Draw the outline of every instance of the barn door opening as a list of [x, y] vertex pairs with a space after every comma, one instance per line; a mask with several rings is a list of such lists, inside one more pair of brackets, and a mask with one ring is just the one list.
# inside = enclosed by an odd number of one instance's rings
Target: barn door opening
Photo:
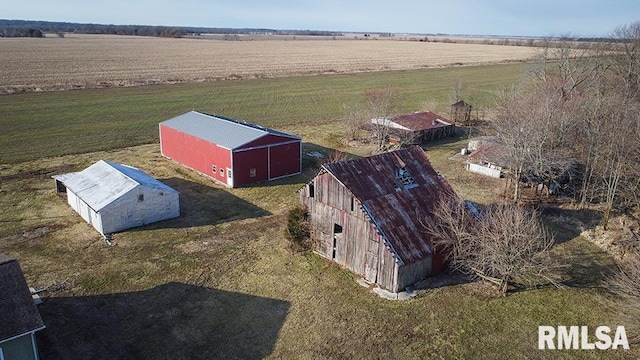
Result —
[[378, 269], [378, 250], [379, 242], [375, 239], [369, 239], [369, 247], [366, 254], [365, 275], [365, 279], [373, 283], [377, 283]]
[[342, 226], [337, 224], [334, 224], [333, 233], [333, 244], [332, 259], [334, 260], [336, 259], [337, 251], [337, 247], [338, 243], [341, 243], [342, 237]]

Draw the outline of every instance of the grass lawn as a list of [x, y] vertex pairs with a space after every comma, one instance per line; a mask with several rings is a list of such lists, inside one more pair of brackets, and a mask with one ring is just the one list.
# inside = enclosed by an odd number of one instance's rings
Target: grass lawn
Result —
[[[5, 166], [0, 172], [1, 251], [19, 259], [31, 286], [50, 289], [39, 308], [48, 328], [37, 335], [43, 358], [280, 358], [580, 358], [601, 358], [602, 353], [579, 351], [550, 352], [537, 350], [537, 326], [542, 325], [616, 325], [612, 313], [601, 305], [606, 293], [599, 287], [603, 269], [613, 266], [609, 257], [579, 237], [568, 239], [557, 247], [557, 255], [574, 262], [565, 289], [548, 288], [519, 292], [505, 298], [492, 297], [481, 284], [473, 283], [428, 290], [406, 303], [383, 300], [356, 283], [353, 274], [316, 256], [289, 253], [282, 229], [286, 209], [297, 202], [297, 191], [317, 170], [307, 158], [303, 175], [249, 188], [226, 190], [160, 156], [157, 143], [122, 149], [35, 160]], [[182, 217], [114, 235], [116, 246], [106, 246], [97, 233], [66, 205], [65, 198], [55, 194], [52, 174], [80, 169], [101, 158], [138, 166], [181, 192]], [[470, 194], [477, 201], [490, 201], [494, 190], [478, 188], [473, 175], [462, 171], [462, 165], [447, 159], [465, 140], [456, 140], [428, 149], [431, 160], [461, 194]], [[317, 126], [314, 137], [305, 138], [307, 148], [328, 146], [335, 141], [336, 124]], [[608, 358], [638, 358], [639, 352], [606, 352]], [[349, 148], [349, 152], [364, 156], [363, 149]]]

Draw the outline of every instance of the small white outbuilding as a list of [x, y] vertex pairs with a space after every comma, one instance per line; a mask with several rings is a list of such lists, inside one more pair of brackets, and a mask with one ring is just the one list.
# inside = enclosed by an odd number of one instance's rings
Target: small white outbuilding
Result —
[[57, 192], [66, 192], [69, 205], [100, 233], [104, 235], [147, 224], [180, 216], [179, 203], [179, 193], [175, 190], [136, 168], [121, 164], [101, 160], [82, 171], [54, 176]]

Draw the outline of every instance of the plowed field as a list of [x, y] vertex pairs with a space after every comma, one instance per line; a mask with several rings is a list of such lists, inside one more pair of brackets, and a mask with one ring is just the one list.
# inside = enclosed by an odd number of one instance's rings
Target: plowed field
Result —
[[0, 93], [63, 89], [142, 85], [146, 84], [307, 75], [330, 73], [346, 73], [484, 64], [524, 61], [537, 51], [531, 47], [385, 40], [299, 40], [231, 41], [196, 39], [179, 39], [71, 34], [61, 38], [1, 38], [0, 44]]

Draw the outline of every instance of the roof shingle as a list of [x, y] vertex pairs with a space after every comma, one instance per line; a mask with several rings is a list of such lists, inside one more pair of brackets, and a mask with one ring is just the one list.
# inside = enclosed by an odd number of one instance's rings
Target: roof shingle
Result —
[[14, 337], [44, 328], [44, 324], [36, 306], [34, 302], [20, 266], [17, 260], [1, 253], [0, 255], [0, 343]]

